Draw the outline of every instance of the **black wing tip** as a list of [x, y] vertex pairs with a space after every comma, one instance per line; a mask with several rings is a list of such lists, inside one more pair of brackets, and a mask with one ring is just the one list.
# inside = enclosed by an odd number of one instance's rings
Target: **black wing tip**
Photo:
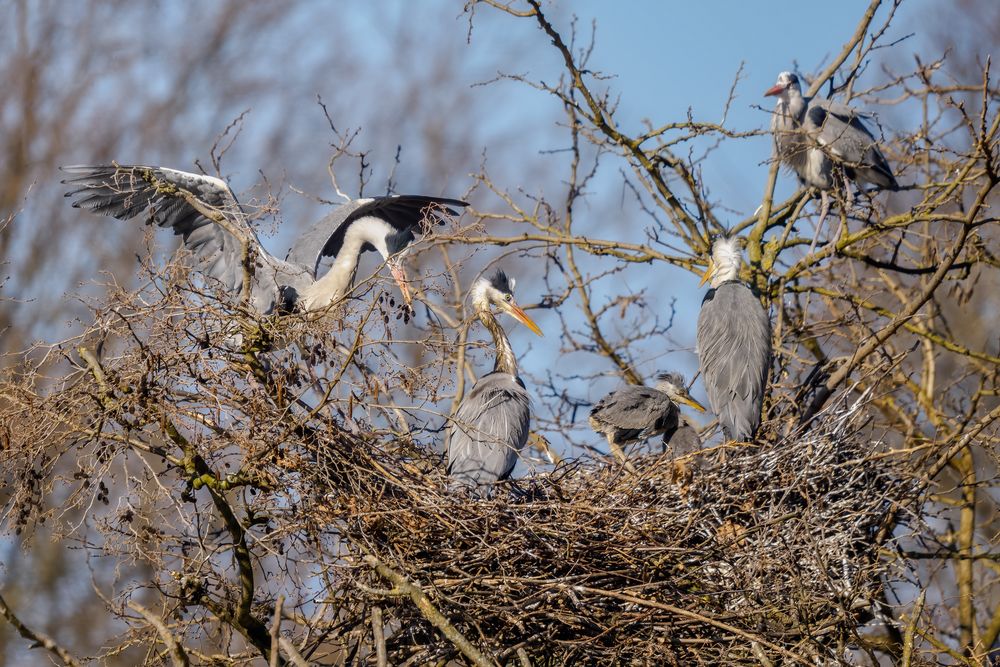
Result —
[[895, 192], [900, 190], [900, 184], [890, 169], [885, 165], [871, 165], [867, 180], [875, 185], [880, 189]]
[[471, 205], [466, 201], [457, 199], [430, 195], [396, 195], [389, 197], [401, 200], [411, 200], [417, 202], [428, 204], [435, 204], [443, 206], [467, 207]]

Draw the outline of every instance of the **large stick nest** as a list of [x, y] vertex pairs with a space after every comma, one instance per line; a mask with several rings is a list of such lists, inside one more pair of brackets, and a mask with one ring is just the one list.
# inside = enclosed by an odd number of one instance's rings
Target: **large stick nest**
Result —
[[[350, 556], [343, 609], [362, 625], [374, 604], [385, 610], [391, 661], [419, 663], [458, 656], [455, 639], [466, 639], [501, 663], [529, 658], [536, 664], [589, 663], [613, 664], [762, 664], [762, 659], [792, 663], [841, 656], [870, 611], [882, 581], [876, 536], [908, 486], [875, 455], [881, 448], [864, 426], [865, 401], [844, 402], [820, 415], [809, 431], [778, 439], [767, 424], [761, 445], [705, 451], [685, 461], [663, 456], [637, 459], [632, 473], [617, 465], [569, 465], [498, 489], [491, 499], [477, 499], [445, 491], [445, 481], [417, 458], [403, 461], [397, 455], [368, 454], [370, 463], [344, 471], [342, 462], [313, 466], [311, 485]], [[444, 629], [399, 588], [379, 565], [419, 588], [453, 627]]]
[[[785, 421], [766, 422], [755, 445], [716, 447], [681, 460], [665, 455], [634, 458], [631, 467], [581, 460], [499, 486], [485, 500], [448, 490], [440, 455], [421, 443], [317, 413], [304, 419], [296, 406], [273, 408], [279, 389], [301, 385], [301, 366], [275, 363], [258, 383], [239, 360], [249, 355], [207, 355], [197, 348], [152, 356], [148, 350], [177, 347], [177, 332], [196, 328], [158, 319], [149, 344], [130, 347], [121, 357], [106, 359], [101, 383], [85, 368], [60, 392], [36, 401], [25, 387], [7, 426], [24, 441], [41, 443], [5, 460], [16, 485], [13, 512], [29, 513], [56, 458], [75, 449], [82, 484], [67, 503], [87, 502], [87, 482], [112, 475], [111, 461], [125, 439], [148, 433], [148, 454], [182, 456], [182, 445], [154, 437], [169, 421], [190, 434], [191, 448], [215, 471], [235, 470], [231, 484], [251, 486], [256, 527], [265, 516], [270, 529], [254, 543], [276, 545], [287, 535], [300, 562], [327, 574], [290, 594], [305, 611], [317, 597], [336, 609], [321, 620], [331, 631], [329, 655], [367, 658], [376, 640], [366, 638], [380, 610], [390, 664], [426, 664], [456, 659], [489, 664], [791, 664], [835, 661], [844, 656], [879, 600], [886, 561], [878, 558], [898, 503], [912, 487], [903, 472], [890, 467], [883, 446], [868, 424], [869, 398], [848, 390], [805, 429], [784, 436]], [[176, 465], [159, 483], [188, 486], [181, 499], [204, 512], [190, 474]], [[203, 563], [195, 579], [224, 582], [233, 575], [229, 556]], [[181, 526], [176, 547], [159, 538], [164, 561], [190, 547]], [[114, 512], [107, 517], [108, 550], [126, 518]], [[267, 615], [272, 595], [257, 589], [256, 611]], [[223, 586], [218, 596], [235, 600], [239, 591]], [[123, 553], [139, 544], [124, 532]], [[55, 437], [72, 423], [77, 437]], [[210, 311], [184, 311], [186, 318], [207, 317]], [[204, 428], [205, 416], [214, 416], [215, 429]]]

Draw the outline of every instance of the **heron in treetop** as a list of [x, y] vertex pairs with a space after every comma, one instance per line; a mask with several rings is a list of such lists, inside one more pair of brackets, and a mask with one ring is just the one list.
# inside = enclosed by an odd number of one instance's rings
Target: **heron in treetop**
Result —
[[599, 401], [590, 411], [589, 422], [594, 431], [605, 436], [614, 455], [624, 461], [623, 445], [663, 434], [663, 446], [675, 454], [689, 453], [700, 448], [700, 440], [697, 433], [680, 413], [679, 404], [687, 405], [702, 413], [706, 409], [689, 395], [682, 375], [675, 373], [662, 373], [657, 375], [656, 388], [634, 385], [630, 385], [611, 392]]
[[[345, 296], [352, 286], [360, 254], [373, 249], [383, 257], [408, 304], [411, 297], [401, 262], [401, 253], [414, 239], [423, 222], [443, 222], [443, 215], [456, 215], [452, 208], [467, 207], [467, 202], [443, 197], [403, 195], [355, 199], [339, 206], [298, 237], [284, 261], [265, 251], [248, 221], [248, 217], [225, 180], [163, 167], [118, 164], [93, 166], [66, 166], [61, 169], [70, 176], [61, 182], [74, 188], [65, 195], [74, 198], [73, 206], [124, 220], [135, 218], [149, 210], [148, 222], [174, 231], [197, 259], [201, 273], [219, 281], [225, 290], [241, 291], [248, 261], [253, 268], [250, 286], [250, 304], [260, 313], [321, 310]], [[332, 267], [323, 275], [318, 277], [320, 263], [324, 257], [333, 257]], [[244, 242], [249, 256], [243, 254]]]
[[479, 379], [461, 402], [452, 418], [447, 454], [448, 474], [458, 483], [467, 487], [487, 487], [510, 476], [529, 435], [530, 401], [523, 382], [518, 375], [517, 362], [509, 341], [493, 312], [493, 308], [510, 315], [541, 337], [543, 332], [516, 303], [513, 297], [514, 279], [509, 277], [500, 269], [490, 277], [477, 279], [470, 291], [471, 303], [476, 315], [493, 337], [496, 353], [493, 371]]
[[844, 104], [816, 97], [808, 98], [803, 97], [798, 76], [790, 72], [781, 72], [774, 86], [765, 91], [764, 95], [778, 97], [771, 123], [777, 156], [782, 163], [793, 170], [803, 186], [819, 189], [822, 198], [820, 224], [826, 217], [829, 206], [828, 191], [833, 190], [839, 181], [853, 180], [860, 186], [871, 184], [883, 189], [897, 190], [899, 185], [876, 140], [863, 121], [871, 116]]
[[771, 326], [768, 314], [750, 288], [739, 279], [744, 241], [740, 237], [718, 237], [713, 244], [708, 266], [701, 283], [711, 280], [711, 288], [704, 297], [697, 324], [697, 344], [703, 380], [711, 407], [717, 416], [726, 438], [731, 440], [748, 441], [753, 438], [761, 420], [761, 411], [771, 360]]

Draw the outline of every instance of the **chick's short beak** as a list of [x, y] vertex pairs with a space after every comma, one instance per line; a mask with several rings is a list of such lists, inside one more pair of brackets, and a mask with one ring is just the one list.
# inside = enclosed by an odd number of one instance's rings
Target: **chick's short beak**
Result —
[[407, 276], [398, 259], [389, 259], [387, 262], [391, 274], [398, 286], [405, 302], [408, 306], [412, 306], [412, 297], [409, 289]]
[[543, 336], [543, 332], [519, 306], [512, 302], [505, 304], [504, 308], [508, 313], [523, 324], [533, 332], [539, 336]]
[[682, 395], [675, 398], [677, 401], [686, 405], [700, 412], [705, 412], [706, 408], [701, 404], [691, 397], [689, 394], [686, 393]]
[[698, 287], [702, 287], [710, 279], [716, 268], [714, 261], [710, 259], [707, 267], [705, 273], [704, 273]]

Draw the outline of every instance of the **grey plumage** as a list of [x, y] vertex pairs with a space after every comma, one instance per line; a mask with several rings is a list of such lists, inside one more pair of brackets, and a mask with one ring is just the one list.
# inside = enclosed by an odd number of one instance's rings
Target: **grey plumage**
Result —
[[711, 288], [704, 298], [698, 321], [697, 342], [703, 380], [710, 403], [728, 439], [743, 441], [752, 440], [760, 423], [762, 406], [771, 360], [771, 328], [769, 316], [748, 286], [739, 281], [738, 276], [742, 260], [741, 239], [724, 237], [715, 240], [705, 280], [714, 275]]
[[[353, 200], [337, 208], [296, 239], [286, 261], [267, 253], [250, 225], [247, 216], [227, 183], [218, 178], [154, 166], [129, 165], [63, 166], [69, 177], [62, 182], [74, 188], [65, 195], [74, 198], [73, 206], [126, 221], [148, 212], [147, 223], [173, 230], [193, 254], [201, 273], [218, 282], [221, 289], [238, 293], [244, 284], [244, 241], [253, 270], [249, 303], [261, 314], [296, 308], [309, 311], [324, 308], [349, 291], [360, 253], [375, 249], [387, 260], [413, 240], [414, 234], [424, 219], [439, 221], [444, 214], [455, 214], [449, 207], [462, 207], [468, 204], [454, 199], [407, 195]], [[334, 257], [333, 267], [321, 278], [317, 279], [318, 266], [323, 257]], [[393, 274], [399, 282], [402, 270], [392, 263]], [[399, 286], [408, 297], [404, 282]], [[220, 214], [223, 220], [211, 219]]]
[[808, 98], [803, 97], [798, 77], [791, 72], [782, 72], [774, 86], [764, 93], [778, 97], [771, 123], [777, 154], [780, 160], [794, 171], [803, 185], [825, 191], [835, 188], [836, 169], [840, 168], [844, 177], [856, 181], [859, 185], [870, 184], [890, 190], [898, 190], [898, 184], [876, 140], [863, 121], [871, 116], [844, 104], [816, 97]]
[[448, 474], [458, 482], [473, 487], [487, 487], [510, 476], [516, 464], [519, 453], [526, 443], [530, 425], [530, 399], [520, 378], [509, 373], [496, 371], [480, 378], [462, 402], [453, 417], [448, 453]]
[[477, 280], [471, 291], [471, 301], [477, 316], [494, 338], [496, 357], [493, 372], [482, 377], [464, 398], [453, 416], [449, 431], [447, 458], [449, 476], [458, 484], [480, 492], [486, 491], [496, 482], [509, 477], [528, 438], [530, 422], [530, 401], [523, 382], [518, 376], [516, 360], [508, 339], [492, 312], [493, 305], [516, 318], [539, 336], [541, 331], [514, 301], [512, 294], [513, 282], [500, 270], [490, 278]]
[[702, 447], [702, 442], [697, 430], [692, 426], [685, 416], [681, 415], [679, 418], [679, 423], [676, 429], [672, 431], [665, 432], [662, 439], [662, 447], [664, 453], [668, 453], [675, 457], [679, 457], [699, 451]]
[[641, 441], [663, 433], [663, 444], [673, 449], [672, 441], [680, 433], [678, 441], [685, 440], [684, 446], [689, 448], [691, 427], [681, 414], [678, 403], [688, 404], [699, 410], [705, 409], [690, 397], [685, 387], [683, 377], [674, 373], [663, 373], [658, 376], [657, 388], [632, 385], [626, 386], [611, 392], [599, 401], [590, 412], [589, 423], [596, 432], [605, 436], [613, 450], [629, 443]]

